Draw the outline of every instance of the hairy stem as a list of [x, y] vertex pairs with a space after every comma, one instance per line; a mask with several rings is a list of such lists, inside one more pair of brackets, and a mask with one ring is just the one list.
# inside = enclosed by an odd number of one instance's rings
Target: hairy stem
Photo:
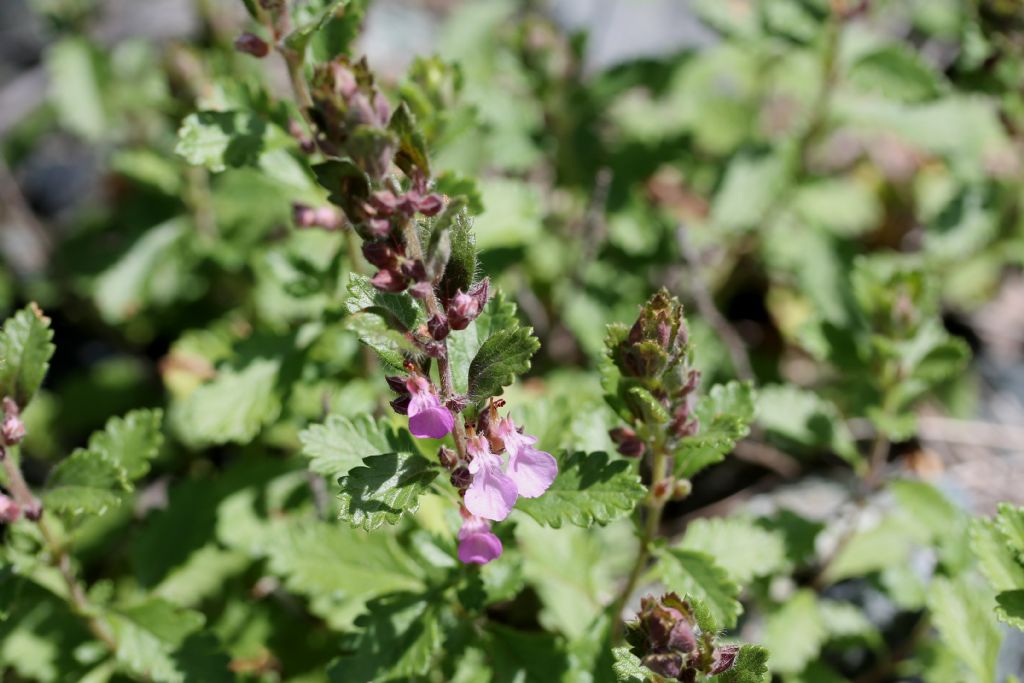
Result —
[[[437, 359], [441, 388], [441, 398], [445, 404], [455, 396], [453, 379], [448, 354], [447, 338], [441, 342], [443, 346], [443, 352]], [[408, 220], [403, 227], [403, 235], [407, 250], [411, 258], [425, 262], [424, 252], [414, 220]], [[462, 419], [455, 419], [453, 433], [456, 449], [461, 458], [465, 458], [466, 452], [466, 433]], [[440, 302], [432, 288], [425, 300], [427, 311], [430, 316], [441, 315], [443, 312]]]

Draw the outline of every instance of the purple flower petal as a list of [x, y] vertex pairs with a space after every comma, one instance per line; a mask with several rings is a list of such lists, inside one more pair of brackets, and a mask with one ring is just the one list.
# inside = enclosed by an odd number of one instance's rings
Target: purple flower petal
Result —
[[451, 413], [447, 408], [441, 407], [428, 409], [414, 414], [410, 405], [409, 416], [409, 428], [411, 433], [418, 438], [432, 438], [437, 439], [442, 438], [453, 430], [454, 419]]
[[495, 521], [500, 521], [506, 518], [514, 505], [518, 495], [514, 481], [501, 472], [500, 461], [495, 457], [496, 462], [481, 463], [476, 470], [471, 483], [466, 492], [464, 500], [466, 508], [473, 514], [479, 517]]
[[485, 564], [497, 558], [502, 554], [503, 548], [501, 542], [498, 537], [489, 531], [468, 534], [461, 538], [458, 549], [458, 558], [464, 563]]
[[412, 434], [419, 438], [441, 438], [453, 430], [454, 418], [451, 412], [442, 405], [438, 397], [430, 391], [423, 390], [412, 393], [408, 407], [409, 427]]
[[557, 463], [554, 457], [548, 453], [526, 446], [510, 456], [506, 474], [513, 480], [517, 488], [519, 495], [528, 498], [536, 498], [545, 492], [557, 476], [558, 470]]

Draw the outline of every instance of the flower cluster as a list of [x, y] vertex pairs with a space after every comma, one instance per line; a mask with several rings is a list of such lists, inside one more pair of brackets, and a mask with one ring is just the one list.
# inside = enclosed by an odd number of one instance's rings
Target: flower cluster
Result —
[[[535, 448], [537, 438], [522, 432], [509, 417], [499, 418], [497, 412], [498, 403], [493, 402], [481, 414], [466, 441], [465, 455], [461, 456], [450, 448], [442, 447], [439, 455], [442, 465], [449, 469], [451, 482], [464, 498], [462, 513], [464, 522], [459, 534], [460, 545], [459, 556], [465, 562], [485, 563], [499, 556], [502, 551], [500, 540], [490, 532], [490, 521], [503, 521], [510, 513], [519, 497], [532, 498], [539, 497], [548, 489], [557, 475], [557, 462], [551, 454]], [[409, 431], [418, 438], [442, 438], [452, 431], [455, 419], [450, 409], [443, 404], [430, 380], [419, 374], [411, 374], [406, 378], [388, 377], [389, 386], [400, 395], [391, 403], [396, 412], [409, 415]]]
[[627, 640], [632, 650], [647, 668], [669, 679], [690, 682], [696, 681], [698, 673], [716, 675], [731, 669], [735, 662], [739, 649], [736, 645], [715, 646], [715, 633], [702, 631], [698, 625], [692, 604], [673, 593], [668, 593], [658, 599], [648, 596], [642, 599], [640, 612], [634, 620], [627, 624]]
[[[638, 318], [630, 329], [619, 325], [610, 327], [608, 344], [612, 361], [622, 377], [618, 411], [638, 426], [646, 423], [651, 405], [642, 397], [648, 397], [669, 414], [668, 434], [670, 439], [677, 440], [698, 433], [699, 423], [695, 413], [696, 393], [701, 377], [699, 371], [691, 367], [689, 338], [681, 303], [662, 289], [644, 304]], [[631, 457], [640, 457], [647, 451], [643, 439], [634, 427], [614, 427], [609, 433], [621, 454]]]

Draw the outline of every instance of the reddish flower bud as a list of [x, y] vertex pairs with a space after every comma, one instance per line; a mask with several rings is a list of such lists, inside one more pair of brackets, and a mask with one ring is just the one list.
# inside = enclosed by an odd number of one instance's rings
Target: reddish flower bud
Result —
[[406, 378], [399, 376], [386, 376], [385, 379], [390, 389], [400, 395], [409, 393], [406, 383]]
[[724, 672], [733, 667], [740, 648], [735, 645], [728, 645], [716, 649], [713, 654], [713, 662], [711, 672], [714, 676]]
[[21, 515], [21, 508], [13, 499], [3, 494], [0, 494], [0, 522], [5, 523], [12, 523], [17, 521]]
[[8, 397], [5, 397], [2, 402], [2, 406], [4, 414], [3, 420], [0, 424], [0, 438], [6, 445], [16, 445], [22, 441], [26, 434], [26, 428], [20, 416], [20, 411], [15, 401]]
[[421, 260], [417, 259], [403, 262], [400, 269], [403, 275], [411, 280], [418, 282], [426, 280], [427, 276], [425, 266]]
[[665, 502], [670, 496], [674, 489], [675, 483], [672, 478], [666, 478], [657, 482], [652, 489], [652, 495], [655, 500]]
[[371, 279], [371, 284], [376, 288], [385, 292], [395, 293], [403, 291], [406, 287], [407, 283], [405, 278], [401, 274], [389, 269], [382, 269], [375, 274]]
[[439, 451], [438, 456], [441, 465], [450, 471], [454, 471], [458, 465], [459, 459], [457, 453], [453, 450], [445, 446], [442, 446]]
[[371, 264], [379, 268], [390, 269], [397, 265], [397, 255], [393, 248], [385, 242], [379, 241], [375, 242], [364, 242], [362, 246], [362, 252], [366, 260]]
[[479, 315], [481, 308], [479, 301], [479, 297], [475, 297], [467, 293], [457, 291], [456, 295], [448, 302], [447, 309], [448, 320], [450, 327], [454, 330], [463, 330]]
[[420, 198], [415, 207], [424, 215], [429, 217], [438, 214], [444, 206], [443, 198], [434, 192], [424, 197]]
[[430, 317], [427, 322], [427, 328], [432, 338], [437, 341], [441, 341], [447, 337], [449, 333], [449, 329], [448, 322], [442, 314], [437, 314]]
[[377, 210], [380, 215], [390, 215], [399, 208], [400, 202], [399, 198], [389, 191], [375, 191], [371, 197], [371, 205]]
[[391, 401], [390, 404], [394, 411], [398, 414], [404, 415], [408, 414], [408, 410], [411, 399], [410, 394], [403, 394]]
[[640, 457], [645, 453], [646, 449], [645, 443], [639, 438], [634, 430], [628, 427], [617, 427], [609, 430], [609, 435], [613, 442], [617, 444], [619, 453], [628, 457]]
[[23, 507], [22, 511], [27, 520], [34, 522], [37, 521], [41, 518], [43, 510], [42, 503], [38, 500], [34, 500]]
[[420, 281], [410, 286], [409, 291], [412, 296], [419, 299], [427, 299], [433, 292], [433, 285], [427, 281]]
[[246, 32], [237, 37], [233, 45], [237, 51], [243, 53], [259, 58], [264, 58], [269, 54], [270, 48], [266, 41], [251, 33]]
[[458, 466], [452, 472], [450, 478], [451, 484], [457, 489], [461, 491], [467, 489], [472, 482], [472, 475], [467, 467], [463, 466]]
[[392, 228], [390, 221], [384, 218], [369, 218], [366, 222], [367, 230], [369, 234], [375, 237], [386, 237], [390, 235]]
[[425, 354], [432, 358], [442, 358], [446, 353], [446, 345], [439, 342], [426, 342], [421, 345]]

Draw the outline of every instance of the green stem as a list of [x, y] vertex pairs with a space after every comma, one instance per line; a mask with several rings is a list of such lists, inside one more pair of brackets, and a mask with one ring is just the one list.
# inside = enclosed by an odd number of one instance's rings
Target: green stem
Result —
[[[76, 576], [69, 553], [50, 528], [41, 513], [36, 522], [49, 552], [51, 565], [59, 571], [68, 589], [68, 601], [72, 611], [84, 620], [91, 633], [112, 652], [116, 652], [118, 645], [108, 626], [96, 616], [97, 610], [91, 603], [82, 584]], [[7, 475], [9, 489], [18, 503], [23, 509], [38, 508], [39, 502], [27, 484], [18, 465], [4, 447], [0, 444], [0, 460]]]
[[667, 454], [662, 444], [658, 443], [652, 449], [652, 475], [649, 494], [646, 505], [644, 525], [640, 537], [638, 550], [628, 577], [611, 609], [612, 626], [611, 639], [613, 644], [620, 642], [623, 634], [623, 622], [621, 615], [627, 601], [634, 590], [651, 554], [651, 545], [657, 536], [666, 497], [654, 495], [666, 477]]

